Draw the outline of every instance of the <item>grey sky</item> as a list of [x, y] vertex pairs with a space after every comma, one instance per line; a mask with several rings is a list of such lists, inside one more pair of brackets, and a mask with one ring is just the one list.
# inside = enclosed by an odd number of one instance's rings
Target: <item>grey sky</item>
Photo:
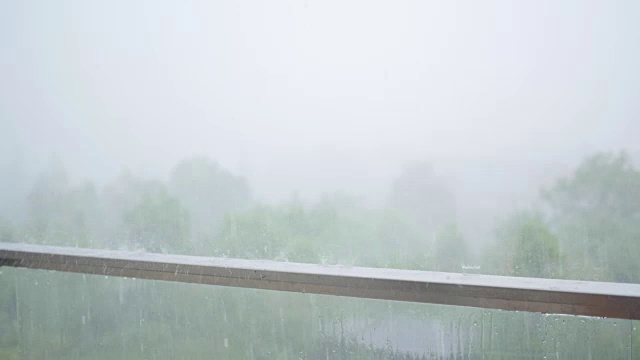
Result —
[[[360, 194], [379, 193], [407, 162], [429, 159], [460, 184], [461, 190], [474, 188], [465, 177], [487, 174], [486, 183], [519, 173], [518, 188], [529, 188], [528, 171], [544, 176], [547, 166], [565, 166], [589, 151], [626, 148], [639, 153], [640, 91], [640, 1], [308, 1], [4, 1], [0, 3], [0, 128], [4, 162], [18, 149], [33, 163], [44, 162], [53, 151], [61, 155], [76, 175], [100, 179], [114, 176], [124, 164], [151, 176], [163, 175], [179, 159], [196, 153], [209, 155], [227, 167], [248, 176], [261, 197], [271, 199], [287, 197], [293, 189], [309, 195], [340, 189]], [[473, 178], [473, 183], [482, 184], [482, 178]]]

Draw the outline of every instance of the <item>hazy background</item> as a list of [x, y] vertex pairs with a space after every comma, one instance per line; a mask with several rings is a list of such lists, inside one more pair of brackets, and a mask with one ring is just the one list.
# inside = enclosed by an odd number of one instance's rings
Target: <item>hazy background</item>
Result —
[[310, 200], [328, 192], [343, 191], [363, 197], [374, 204], [385, 200], [390, 183], [408, 163], [428, 160], [456, 193], [459, 221], [493, 227], [491, 219], [508, 209], [528, 203], [542, 183], [567, 172], [588, 152], [626, 148], [634, 157], [640, 152], [640, 33], [637, 22], [640, 17], [640, 2], [536, 1], [515, 3], [495, 1], [275, 1], [108, 1], [2, 1], [0, 5], [0, 181], [5, 199], [28, 189], [32, 178], [55, 155], [62, 159], [74, 177], [105, 183], [125, 167], [144, 176], [164, 178], [176, 161], [194, 154], [205, 154], [232, 171], [248, 178], [257, 200], [276, 201], [289, 198], [293, 191]]
[[[640, 284], [640, 1], [347, 1], [327, 0], [276, 1], [0, 0], [0, 245], [9, 242], [389, 268], [616, 282]], [[290, 359], [416, 359], [420, 358], [517, 359], [637, 359], [640, 352], [640, 324], [635, 321], [406, 303], [62, 273], [6, 268], [0, 270], [0, 359]]]

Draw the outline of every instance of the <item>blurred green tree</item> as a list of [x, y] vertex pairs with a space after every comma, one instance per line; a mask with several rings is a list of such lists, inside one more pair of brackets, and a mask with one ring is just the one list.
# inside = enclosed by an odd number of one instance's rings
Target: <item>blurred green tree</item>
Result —
[[143, 247], [145, 250], [155, 252], [188, 253], [192, 251], [189, 233], [189, 215], [187, 210], [183, 207], [178, 199], [170, 195], [162, 186], [154, 191], [145, 193], [139, 202], [124, 214], [124, 224], [130, 241]]
[[580, 164], [571, 176], [559, 179], [552, 187], [543, 191], [543, 197], [549, 207], [554, 226], [558, 229], [562, 247], [569, 256], [568, 261], [569, 276], [575, 278], [616, 281], [621, 282], [640, 282], [640, 276], [640, 215], [640, 173], [634, 167], [628, 155], [622, 151], [621, 153], [599, 153], [588, 157]]
[[91, 247], [94, 243], [97, 228], [99, 209], [99, 200], [94, 184], [87, 182], [78, 186], [72, 186], [69, 182], [65, 167], [60, 160], [55, 159], [47, 170], [38, 177], [27, 199], [28, 207], [27, 234], [32, 241], [57, 245]]
[[423, 240], [416, 225], [403, 214], [393, 211], [365, 209], [354, 199], [339, 195], [326, 196], [316, 204], [306, 205], [294, 201], [278, 206], [257, 206], [246, 211], [227, 214], [223, 223], [217, 246], [217, 252], [233, 257], [243, 257], [306, 262], [336, 263], [366, 266], [381, 266], [410, 267], [420, 269], [426, 268], [429, 249], [428, 242]]
[[461, 272], [463, 266], [467, 260], [467, 254], [466, 243], [464, 237], [455, 224], [447, 225], [437, 234], [435, 246], [435, 253], [434, 260], [437, 271], [456, 272]]
[[529, 211], [518, 211], [513, 214], [498, 227], [497, 234], [498, 242], [491, 248], [490, 253], [485, 256], [492, 263], [487, 266], [502, 275], [509, 275], [533, 277], [556, 278], [561, 275], [562, 258], [558, 238], [550, 230], [540, 213]]
[[189, 210], [193, 241], [198, 248], [202, 250], [210, 248], [210, 243], [220, 230], [220, 226], [226, 213], [243, 209], [247, 207], [251, 199], [251, 190], [246, 180], [242, 177], [234, 175], [220, 166], [209, 158], [202, 156], [196, 156], [182, 161], [173, 168], [170, 174], [168, 185], [169, 192], [178, 198], [185, 208]]

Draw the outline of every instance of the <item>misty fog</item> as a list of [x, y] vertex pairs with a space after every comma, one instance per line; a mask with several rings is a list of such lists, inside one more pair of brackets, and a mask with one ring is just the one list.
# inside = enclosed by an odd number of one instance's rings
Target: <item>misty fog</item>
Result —
[[[565, 210], [559, 179], [570, 178], [581, 164], [637, 169], [640, 160], [640, 1], [316, 1], [38, 1], [0, 1], [0, 223], [30, 229], [36, 199], [47, 199], [44, 175], [64, 177], [79, 199], [95, 191], [105, 215], [104, 223], [87, 225], [101, 238], [119, 234], [116, 223], [136, 220], [134, 201], [113, 200], [136, 186], [163, 187], [180, 201], [171, 220], [197, 245], [179, 250], [229, 255], [279, 258], [280, 252], [257, 254], [225, 238], [239, 223], [268, 212], [285, 211], [299, 202], [321, 214], [326, 203], [348, 197], [372, 212], [358, 214], [372, 223], [388, 208], [405, 210], [424, 234], [447, 233], [453, 240], [463, 236], [472, 255], [459, 258], [479, 265], [500, 233], [500, 225], [513, 214], [549, 206]], [[220, 190], [229, 185], [228, 207], [206, 210], [189, 189], [191, 179], [180, 178], [192, 160], [220, 178]], [[607, 268], [613, 275], [584, 275], [588, 279], [636, 282], [639, 271]], [[551, 222], [565, 257], [580, 240], [563, 242], [561, 226]], [[381, 240], [382, 248], [393, 245], [410, 252], [409, 235], [406, 240]], [[13, 241], [40, 241], [39, 235], [21, 230]], [[211, 249], [204, 241], [223, 239], [231, 250]], [[541, 271], [514, 275], [553, 277], [561, 275]], [[318, 249], [321, 258], [344, 261]], [[159, 230], [161, 236], [171, 237], [175, 228]], [[427, 178], [434, 182], [423, 187], [413, 181]], [[543, 196], [548, 189], [557, 189], [557, 198]], [[105, 239], [99, 246], [125, 246]], [[224, 195], [203, 194], [214, 203]], [[157, 245], [139, 241], [148, 251]], [[577, 272], [562, 270], [565, 277], [574, 277]], [[190, 211], [182, 220], [180, 206]], [[69, 175], [58, 175], [58, 166]]]
[[462, 219], [526, 204], [551, 175], [563, 174], [583, 156], [593, 151], [626, 149], [635, 156], [639, 151], [640, 37], [636, 22], [640, 6], [632, 2], [541, 2], [513, 5], [496, 2], [365, 2], [299, 1], [270, 3], [254, 2], [187, 2], [179, 4], [165, 1], [70, 2], [8, 2], [0, 4], [0, 151], [3, 174], [12, 173], [11, 163], [18, 161], [29, 180], [56, 154], [76, 178], [106, 182], [124, 167], [148, 177], [165, 177], [172, 165], [186, 157], [203, 154], [249, 180], [259, 199], [272, 201], [290, 198], [292, 191], [312, 200], [323, 194], [342, 190], [380, 203], [392, 179], [412, 162], [427, 161], [452, 184]]

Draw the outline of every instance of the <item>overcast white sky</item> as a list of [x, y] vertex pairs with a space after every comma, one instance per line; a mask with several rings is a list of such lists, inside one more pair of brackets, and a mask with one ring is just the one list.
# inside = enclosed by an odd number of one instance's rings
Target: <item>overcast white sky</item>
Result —
[[[147, 175], [163, 175], [177, 160], [195, 153], [209, 155], [230, 169], [248, 176], [260, 197], [267, 199], [285, 198], [294, 190], [311, 196], [338, 189], [366, 195], [380, 192], [407, 162], [429, 159], [470, 192], [510, 174], [494, 167], [517, 168], [521, 177], [511, 189], [531, 187], [528, 171], [543, 176], [548, 166], [564, 166], [588, 151], [626, 148], [638, 154], [640, 146], [640, 1], [231, 1], [4, 1], [0, 2], [0, 149], [5, 155], [0, 160], [7, 161], [19, 150], [32, 163], [43, 162], [54, 152], [60, 154], [76, 175], [103, 180], [114, 176], [124, 164]], [[499, 182], [500, 191], [511, 188]]]

